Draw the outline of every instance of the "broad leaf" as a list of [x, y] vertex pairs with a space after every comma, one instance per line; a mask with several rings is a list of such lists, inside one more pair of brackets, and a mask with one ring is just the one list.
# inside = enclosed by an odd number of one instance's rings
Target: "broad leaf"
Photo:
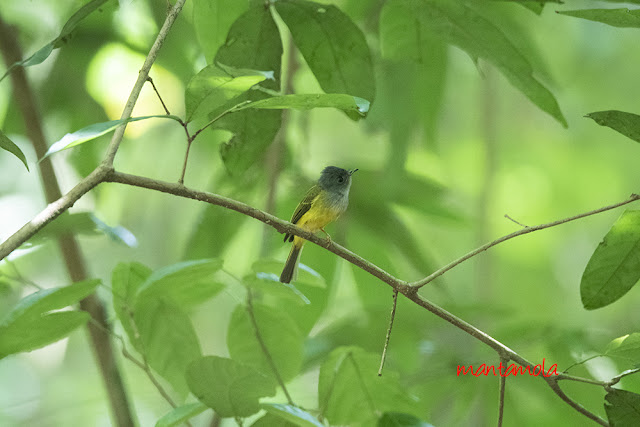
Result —
[[[375, 82], [371, 54], [363, 33], [350, 18], [335, 6], [307, 1], [280, 0], [274, 4], [277, 11], [289, 29], [296, 44], [323, 90], [328, 93], [341, 93], [356, 96], [373, 102], [375, 97]], [[356, 120], [364, 115], [348, 111], [349, 117]]]
[[[261, 5], [250, 9], [239, 17], [230, 28], [225, 44], [218, 50], [214, 63], [241, 69], [247, 69], [273, 72], [274, 80], [266, 80], [260, 84], [265, 88], [276, 92], [280, 90], [281, 57], [283, 49], [279, 32], [269, 9]], [[241, 173], [259, 160], [278, 132], [281, 121], [281, 112], [265, 110], [246, 110], [233, 113], [216, 122], [212, 127], [231, 131], [235, 135], [226, 143], [221, 145], [220, 152], [226, 168], [229, 172], [236, 175]], [[242, 96], [237, 101], [249, 100], [253, 102], [268, 96], [260, 91], [252, 91]]]
[[314, 416], [298, 407], [286, 404], [267, 403], [260, 406], [269, 413], [274, 415], [283, 420], [302, 427], [324, 427], [324, 424], [318, 421]]
[[620, 133], [637, 142], [640, 142], [640, 115], [614, 110], [609, 110], [605, 111], [595, 112], [586, 115], [586, 117], [593, 119], [599, 125], [608, 127]]
[[136, 349], [141, 351], [141, 347], [139, 343], [139, 338], [136, 333], [136, 330], [133, 324], [133, 316], [135, 304], [135, 298], [139, 288], [151, 274], [152, 270], [145, 265], [135, 262], [129, 263], [119, 263], [114, 269], [112, 273], [112, 290], [114, 310], [130, 340]]
[[482, 58], [494, 64], [505, 76], [509, 81], [541, 109], [549, 114], [566, 127], [567, 123], [552, 93], [533, 77], [533, 67], [499, 28], [462, 2], [454, 2], [447, 0], [391, 0], [386, 2], [381, 15], [381, 38], [408, 47], [410, 56], [416, 49], [415, 34], [406, 29], [418, 28], [432, 36], [439, 38], [445, 42], [457, 46], [468, 53], [475, 60]]
[[214, 296], [223, 289], [224, 285], [215, 279], [215, 274], [222, 268], [223, 262], [219, 259], [204, 259], [183, 262], [164, 267], [153, 272], [138, 289], [137, 299], [144, 299], [161, 297], [169, 299], [182, 308], [188, 308], [201, 303]]
[[186, 376], [190, 391], [202, 402], [212, 409], [222, 417], [246, 417], [260, 411], [259, 397], [271, 396], [275, 394], [275, 385], [272, 379], [261, 374], [251, 367], [230, 359], [213, 356], [208, 356], [193, 361], [188, 368]]
[[208, 63], [211, 63], [217, 51], [225, 41], [228, 32], [232, 24], [241, 14], [247, 10], [248, 1], [228, 0], [193, 0], [193, 23], [196, 34]]
[[607, 24], [615, 27], [628, 28], [640, 28], [640, 9], [631, 10], [624, 8], [626, 9], [589, 9], [562, 11], [558, 11], [557, 13]]
[[21, 66], [25, 67], [39, 64], [46, 60], [53, 50], [62, 46], [62, 44], [66, 42], [67, 38], [80, 22], [93, 12], [109, 1], [110, 0], [93, 0], [84, 5], [73, 14], [65, 24], [59, 35], [52, 41], [40, 49], [30, 57], [20, 62], [11, 65], [2, 77], [0, 77], [0, 82], [16, 67]]
[[66, 134], [62, 138], [51, 145], [43, 157], [43, 159], [54, 153], [68, 149], [94, 139], [112, 131], [122, 124], [153, 118], [166, 118], [181, 121], [179, 117], [171, 115], [150, 115], [152, 116], [133, 117], [123, 120], [115, 120], [93, 124], [75, 132]]
[[395, 412], [387, 412], [382, 415], [382, 417], [378, 420], [377, 427], [432, 427], [432, 425], [421, 420], [413, 415]]
[[628, 391], [616, 389], [610, 389], [605, 397], [605, 402], [604, 407], [611, 426], [635, 426], [640, 425], [640, 395]]
[[184, 396], [188, 390], [185, 376], [188, 364], [201, 356], [200, 345], [197, 336], [189, 318], [180, 308], [168, 300], [159, 298], [143, 299], [138, 298], [134, 310], [134, 321], [140, 336], [141, 351], [146, 355], [149, 365], [167, 380], [178, 394]]
[[606, 350], [605, 355], [609, 356], [625, 358], [631, 361], [636, 365], [640, 364], [640, 333], [633, 333], [616, 339], [610, 342]]
[[[255, 319], [262, 339], [281, 377], [285, 382], [295, 377], [299, 372], [302, 364], [303, 348], [303, 337], [298, 327], [292, 319], [283, 311], [259, 304], [253, 304]], [[234, 311], [229, 324], [227, 338], [227, 344], [230, 356], [236, 361], [252, 366], [265, 375], [275, 378], [273, 371], [264, 352], [257, 339], [255, 330], [246, 307], [239, 304]]]
[[137, 246], [137, 240], [133, 234], [127, 229], [121, 226], [109, 226], [98, 218], [93, 213], [87, 212], [80, 212], [78, 213], [64, 213], [48, 224], [30, 240], [28, 241], [33, 244], [39, 244], [50, 239], [56, 239], [65, 234], [69, 233], [77, 235], [96, 235], [105, 234], [113, 240], [131, 247]]
[[256, 101], [239, 108], [238, 110], [255, 108], [260, 109], [290, 109], [307, 110], [315, 108], [336, 108], [350, 114], [358, 114], [365, 117], [369, 109], [369, 101], [355, 96], [340, 94], [293, 94], [289, 95], [277, 96]]
[[10, 139], [0, 130], [0, 148], [1, 148], [11, 153], [16, 156], [21, 161], [29, 171], [29, 169], [26, 158], [24, 154], [16, 144]]
[[619, 299], [631, 289], [640, 278], [640, 211], [634, 210], [626, 210], [614, 224], [600, 243], [591, 257], [586, 267], [581, 280], [580, 289], [583, 306], [589, 310], [603, 307]]
[[175, 408], [163, 416], [156, 422], [155, 427], [172, 427], [181, 425], [191, 418], [200, 414], [209, 408], [205, 404], [198, 402], [187, 404]]

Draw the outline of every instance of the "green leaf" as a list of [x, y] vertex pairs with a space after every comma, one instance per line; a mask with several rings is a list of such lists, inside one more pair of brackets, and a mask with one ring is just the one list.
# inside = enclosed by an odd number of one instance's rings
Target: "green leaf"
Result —
[[36, 319], [31, 319], [19, 322], [13, 323], [7, 326], [0, 326], [0, 359], [8, 355], [32, 350], [40, 348], [57, 341], [66, 337], [77, 328], [86, 324], [90, 317], [88, 313], [76, 311], [65, 311], [63, 312], [53, 312]]
[[179, 117], [171, 115], [150, 115], [152, 116], [133, 117], [123, 120], [114, 120], [90, 125], [73, 133], [67, 134], [61, 139], [52, 144], [41, 160], [57, 152], [71, 148], [115, 130], [119, 126], [126, 123], [155, 118], [166, 118], [181, 121]]
[[[256, 321], [262, 339], [281, 377], [285, 382], [295, 377], [299, 372], [302, 364], [303, 348], [303, 337], [296, 323], [283, 311], [259, 304], [252, 304]], [[239, 304], [234, 311], [229, 324], [227, 338], [227, 344], [230, 356], [234, 360], [256, 368], [260, 373], [276, 378], [258, 341], [246, 307]]]
[[[280, 89], [281, 59], [283, 49], [278, 29], [268, 8], [261, 4], [248, 10], [235, 21], [230, 29], [225, 43], [217, 52], [214, 63], [241, 69], [272, 71], [275, 80], [266, 80], [261, 83], [261, 87], [278, 92]], [[235, 135], [226, 143], [221, 145], [220, 152], [226, 168], [229, 172], [236, 175], [243, 172], [259, 160], [278, 132], [281, 121], [281, 112], [266, 110], [245, 110], [228, 115], [215, 123], [212, 127], [231, 131]], [[239, 103], [244, 100], [256, 101], [268, 96], [260, 91], [252, 91], [236, 99]]]
[[274, 273], [259, 272], [252, 275], [248, 275], [243, 278], [243, 283], [260, 294], [264, 294], [272, 296], [281, 301], [285, 300], [286, 302], [301, 305], [306, 305], [310, 304], [310, 300], [299, 290], [294, 285], [281, 283], [279, 280], [279, 276]]
[[137, 240], [133, 234], [125, 228], [120, 226], [112, 227], [103, 222], [92, 213], [88, 212], [80, 212], [71, 214], [65, 213], [61, 215], [53, 221], [48, 224], [30, 240], [28, 241], [33, 244], [40, 244], [47, 240], [56, 239], [68, 233], [74, 234], [91, 235], [105, 234], [115, 241], [131, 247], [137, 246]]
[[640, 142], [640, 115], [614, 110], [609, 110], [605, 111], [595, 112], [586, 115], [586, 117], [593, 119], [599, 125], [608, 127], [620, 133], [637, 142]]
[[149, 365], [167, 380], [179, 395], [185, 395], [188, 390], [185, 375], [188, 364], [201, 356], [200, 344], [194, 329], [188, 316], [178, 307], [168, 300], [156, 298], [142, 300], [137, 299], [134, 312], [134, 318], [140, 338], [141, 348], [145, 355]]
[[201, 303], [214, 296], [223, 289], [224, 285], [215, 279], [215, 275], [222, 267], [223, 261], [219, 259], [204, 259], [183, 262], [164, 267], [152, 273], [138, 289], [137, 299], [144, 299], [160, 297], [169, 299], [182, 308], [188, 308]]
[[191, 392], [202, 402], [212, 409], [222, 417], [246, 417], [260, 411], [259, 401], [260, 397], [275, 395], [275, 384], [272, 379], [261, 374], [251, 367], [230, 359], [213, 356], [207, 356], [194, 361], [188, 366], [186, 378]]
[[188, 122], [200, 117], [205, 117], [212, 112], [222, 107], [231, 100], [246, 92], [253, 86], [263, 81], [269, 77], [271, 72], [250, 71], [243, 73], [245, 75], [234, 76], [222, 70], [217, 66], [213, 64], [204, 68], [190, 80], [186, 88], [185, 97], [186, 114]]
[[293, 405], [272, 403], [261, 404], [261, 408], [283, 420], [284, 420], [298, 426], [305, 427], [323, 427], [325, 426], [309, 413]]
[[628, 391], [616, 389], [610, 389], [605, 397], [605, 402], [604, 407], [611, 426], [635, 426], [640, 425], [640, 395]]
[[155, 427], [172, 427], [180, 425], [195, 416], [210, 408], [199, 402], [194, 403], [186, 404], [175, 408], [163, 416], [156, 422]]
[[582, 302], [584, 307], [589, 310], [603, 307], [619, 299], [631, 289], [640, 278], [640, 210], [626, 210], [612, 226], [589, 260], [582, 277], [580, 288]]
[[378, 420], [377, 427], [432, 427], [432, 425], [421, 420], [413, 415], [395, 412], [387, 412], [382, 415], [382, 417]]
[[232, 24], [241, 14], [247, 10], [248, 2], [235, 0], [193, 0], [193, 25], [207, 62], [211, 63], [218, 49], [225, 41], [228, 32]]
[[307, 110], [315, 108], [336, 108], [351, 114], [358, 114], [365, 117], [369, 109], [369, 101], [355, 96], [340, 94], [292, 94], [267, 98], [253, 102], [239, 108], [238, 110], [255, 108], [260, 109], [290, 109]]
[[136, 262], [129, 263], [120, 263], [113, 269], [111, 282], [112, 288], [113, 302], [114, 310], [130, 340], [138, 351], [141, 351], [140, 342], [133, 324], [133, 315], [135, 304], [135, 298], [139, 288], [152, 273], [151, 269], [144, 265]]
[[[342, 93], [356, 96], [373, 102], [375, 98], [375, 81], [371, 54], [363, 33], [350, 18], [335, 6], [306, 1], [281, 0], [274, 3], [277, 11], [291, 32], [294, 41], [324, 91], [328, 93]], [[349, 117], [356, 121], [364, 115], [348, 112]]]
[[287, 421], [273, 414], [267, 413], [261, 417], [251, 424], [251, 427], [271, 427], [275, 426], [282, 427], [297, 427], [297, 424]]
[[408, 55], [415, 53], [417, 43], [415, 35], [406, 28], [418, 28], [450, 44], [455, 45], [468, 53], [472, 59], [483, 58], [492, 63], [504, 74], [507, 79], [536, 105], [556, 119], [566, 128], [567, 123], [552, 93], [533, 77], [533, 67], [499, 28], [463, 3], [446, 0], [430, 0], [426, 1], [408, 0], [391, 0], [386, 2], [381, 13], [381, 27], [382, 39], [387, 40], [386, 44], [395, 43], [409, 48]]
[[[306, 265], [300, 264], [300, 269], [296, 283], [300, 285], [305, 285], [320, 288], [326, 288], [326, 282], [320, 274]], [[277, 276], [279, 281], [280, 273], [283, 267], [283, 263], [281, 261], [262, 259], [254, 263], [251, 268], [254, 273], [265, 273], [272, 276], [269, 277]]]
[[634, 333], [620, 337], [610, 342], [605, 352], [605, 355], [624, 358], [630, 360], [635, 364], [640, 364], [640, 333]]
[[46, 60], [53, 50], [62, 46], [66, 41], [68, 37], [71, 33], [81, 21], [104, 4], [110, 0], [93, 0], [84, 5], [73, 14], [65, 24], [59, 35], [52, 41], [44, 46], [31, 56], [25, 60], [12, 64], [0, 79], [0, 83], [15, 67], [21, 66], [25, 67], [39, 64]]
[[85, 324], [89, 319], [89, 315], [84, 312], [73, 311], [57, 312], [52, 312], [76, 303], [92, 293], [101, 282], [96, 279], [76, 283], [66, 287], [45, 289], [34, 293], [22, 299], [0, 323], [0, 358], [23, 351], [30, 351], [44, 346], [64, 338], [76, 328]]
[[350, 425], [360, 422], [366, 422], [370, 424], [378, 417], [378, 412], [394, 411], [412, 414], [420, 413], [419, 402], [407, 395], [404, 388], [399, 383], [397, 374], [387, 369], [381, 378], [377, 374], [379, 363], [379, 355], [366, 352], [358, 347], [340, 347], [332, 352], [322, 365], [320, 371], [318, 389], [319, 408], [331, 425]]
[[15, 155], [18, 159], [22, 161], [28, 171], [29, 169], [28, 164], [26, 158], [24, 154], [16, 144], [10, 139], [0, 130], [0, 148], [1, 148]]
[[625, 28], [640, 28], [640, 9], [629, 10], [629, 9], [624, 8], [622, 9], [590, 9], [561, 11], [557, 11], [557, 13], [602, 23], [607, 24], [611, 26]]

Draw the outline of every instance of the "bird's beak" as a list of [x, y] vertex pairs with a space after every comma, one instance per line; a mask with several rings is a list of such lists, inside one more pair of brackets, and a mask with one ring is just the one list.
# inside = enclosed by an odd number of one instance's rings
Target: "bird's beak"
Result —
[[350, 176], [354, 174], [352, 173], [354, 173], [360, 169], [353, 169], [355, 170], [350, 170], [349, 173]]

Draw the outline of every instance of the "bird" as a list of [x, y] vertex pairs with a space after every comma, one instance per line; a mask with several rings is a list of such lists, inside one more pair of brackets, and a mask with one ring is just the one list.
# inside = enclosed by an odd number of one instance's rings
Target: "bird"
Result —
[[[333, 166], [327, 166], [322, 171], [317, 183], [308, 190], [305, 196], [295, 209], [290, 222], [308, 231], [314, 233], [320, 230], [325, 233], [330, 242], [331, 238], [323, 228], [335, 220], [348, 208], [348, 199], [352, 175], [359, 169], [348, 170]], [[287, 233], [284, 238], [284, 242], [293, 242], [292, 247], [280, 277], [280, 282], [288, 283], [296, 279], [299, 260], [302, 249], [306, 239]]]

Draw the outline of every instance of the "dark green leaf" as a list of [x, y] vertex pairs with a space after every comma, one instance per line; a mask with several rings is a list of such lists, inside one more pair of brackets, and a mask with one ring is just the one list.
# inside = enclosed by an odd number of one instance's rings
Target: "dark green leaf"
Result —
[[421, 420], [413, 415], [395, 412], [387, 412], [382, 415], [382, 417], [378, 420], [377, 427], [432, 427], [432, 425]]
[[369, 109], [369, 101], [355, 96], [340, 94], [292, 94], [267, 98], [253, 102], [239, 108], [238, 110], [255, 108], [260, 109], [290, 109], [307, 110], [315, 108], [336, 108], [351, 114], [359, 114], [364, 117], [367, 113]]
[[137, 247], [137, 241], [134, 235], [130, 231], [123, 227], [119, 226], [112, 227], [103, 222], [92, 213], [88, 212], [81, 212], [72, 214], [66, 213], [61, 215], [53, 221], [45, 226], [39, 233], [28, 241], [33, 244], [39, 244], [50, 239], [56, 239], [65, 234], [69, 233], [77, 235], [97, 235], [104, 234], [108, 236], [113, 240], [124, 244], [130, 247]]
[[16, 144], [10, 139], [0, 130], [0, 148], [1, 148], [15, 155], [18, 159], [22, 161], [26, 168], [29, 169], [26, 158], [24, 154]]
[[139, 288], [137, 299], [143, 299], [160, 297], [169, 299], [182, 308], [188, 308], [201, 303], [212, 297], [222, 290], [224, 285], [216, 280], [215, 274], [222, 268], [223, 261], [219, 259], [204, 259], [183, 262], [164, 267], [154, 272]]
[[615, 27], [630, 28], [640, 28], [640, 9], [631, 10], [627, 9], [585, 9], [581, 10], [558, 11], [557, 13], [607, 24]]
[[586, 117], [593, 119], [598, 125], [609, 127], [635, 141], [640, 143], [640, 115], [614, 110], [609, 110], [607, 111], [594, 112], [586, 115]]
[[122, 124], [132, 122], [154, 118], [165, 118], [172, 119], [177, 121], [181, 120], [179, 117], [171, 115], [152, 115], [150, 116], [134, 117], [124, 120], [114, 120], [90, 125], [80, 130], [66, 135], [61, 139], [52, 144], [41, 160], [54, 153], [68, 149], [94, 139], [112, 131]]
[[203, 412], [209, 408], [202, 403], [197, 402], [195, 403], [186, 404], [173, 409], [162, 417], [156, 422], [155, 427], [172, 427], [180, 425], [187, 421], [191, 418]]
[[[259, 304], [252, 304], [256, 321], [262, 339], [280, 375], [285, 382], [293, 378], [299, 373], [302, 363], [303, 337], [296, 323], [283, 311]], [[271, 377], [275, 376], [260, 345], [246, 307], [239, 305], [234, 311], [228, 328], [227, 343], [230, 356], [236, 361], [246, 364], [255, 368], [260, 372]]]
[[[328, 93], [342, 93], [356, 96], [373, 102], [375, 98], [375, 82], [371, 54], [363, 33], [347, 15], [334, 6], [307, 1], [298, 1], [282, 0], [275, 3], [275, 8], [291, 32], [294, 41], [324, 91]], [[352, 112], [348, 116], [356, 120], [363, 116]]]
[[11, 65], [2, 77], [0, 77], [0, 82], [16, 67], [21, 66], [25, 67], [39, 64], [46, 60], [53, 50], [60, 47], [78, 24], [90, 14], [109, 1], [110, 0], [93, 0], [84, 5], [73, 14], [65, 24], [58, 37], [44, 46], [31, 56], [24, 60]]
[[136, 349], [140, 351], [139, 338], [136, 333], [133, 323], [133, 312], [135, 305], [135, 298], [139, 288], [151, 274], [152, 270], [145, 265], [135, 262], [129, 263], [119, 263], [114, 269], [112, 273], [112, 289], [114, 310], [130, 340]]
[[640, 211], [634, 210], [628, 210], [616, 221], [600, 243], [591, 257], [586, 267], [581, 280], [580, 289], [583, 306], [589, 310], [603, 307], [619, 299], [631, 289], [640, 278]]
[[473, 59], [482, 58], [491, 62], [506, 76], [509, 81], [541, 109], [551, 115], [566, 127], [567, 123], [552, 93], [533, 77], [533, 67], [499, 28], [463, 3], [444, 0], [417, 1], [413, 0], [391, 0], [386, 3], [381, 14], [381, 27], [382, 39], [390, 43], [395, 43], [409, 48], [408, 55], [414, 54], [417, 44], [414, 34], [405, 29], [414, 27], [421, 29], [449, 44], [455, 45], [468, 53]]
[[631, 427], [640, 425], [640, 395], [628, 391], [616, 389], [610, 389], [605, 397], [605, 402], [604, 407], [611, 426]]
[[232, 24], [241, 14], [247, 10], [248, 2], [235, 0], [193, 0], [193, 23], [196, 34], [208, 63], [211, 63], [217, 51], [225, 41], [228, 32]]
[[610, 342], [606, 350], [605, 355], [610, 356], [619, 357], [631, 360], [635, 364], [640, 364], [640, 333], [633, 333], [616, 339]]
[[64, 338], [77, 328], [87, 323], [90, 317], [88, 313], [75, 311], [52, 312], [38, 318], [12, 323], [7, 326], [0, 326], [0, 359], [8, 355], [32, 350], [43, 347]]
[[281, 419], [301, 427], [325, 427], [317, 419], [307, 412], [298, 407], [286, 404], [268, 403], [261, 405], [261, 408], [265, 410], [269, 413], [275, 415]]
[[[280, 91], [280, 82], [282, 47], [279, 31], [268, 8], [260, 5], [250, 9], [238, 18], [232, 25], [224, 45], [218, 50], [214, 62], [239, 69], [247, 69], [273, 72], [274, 80], [266, 80], [260, 84], [265, 88], [275, 91]], [[279, 130], [281, 121], [281, 112], [266, 110], [245, 110], [228, 115], [215, 123], [212, 127], [231, 131], [235, 135], [226, 143], [221, 145], [220, 152], [228, 172], [238, 175], [258, 161]], [[268, 96], [260, 91], [252, 91], [234, 100], [239, 102], [245, 100], [255, 101]], [[212, 116], [218, 115], [214, 112]]]
[[365, 421], [369, 423], [378, 418], [378, 412], [392, 411], [405, 412], [410, 414], [419, 412], [419, 403], [406, 394], [405, 390], [399, 383], [397, 374], [387, 369], [381, 378], [377, 374], [379, 363], [379, 355], [366, 352], [358, 347], [340, 347], [332, 352], [322, 365], [320, 371], [318, 390], [319, 405], [323, 414], [332, 425], [350, 425]]
[[251, 424], [251, 427], [275, 427], [273, 426], [282, 427], [297, 427], [297, 424], [284, 420], [277, 416], [270, 413], [266, 413], [266, 414], [259, 418]]
[[207, 356], [194, 361], [189, 365], [186, 378], [191, 392], [202, 402], [212, 409], [222, 417], [246, 417], [260, 411], [259, 401], [260, 397], [275, 395], [275, 383], [268, 377], [261, 374], [251, 367], [230, 359], [213, 356]]
[[231, 100], [246, 92], [253, 86], [263, 81], [268, 78], [271, 72], [250, 71], [243, 73], [243, 75], [234, 76], [224, 71], [214, 64], [204, 68], [190, 80], [187, 86], [185, 94], [185, 101], [187, 121], [191, 121], [196, 118], [201, 117], [206, 117], [212, 112], [222, 107]]
[[197, 336], [189, 318], [181, 309], [170, 301], [158, 298], [142, 299], [138, 298], [134, 310], [135, 324], [139, 333], [141, 345], [141, 351], [143, 351], [150, 366], [167, 380], [178, 394], [185, 395], [188, 390], [185, 375], [188, 364], [201, 356], [200, 345]]

